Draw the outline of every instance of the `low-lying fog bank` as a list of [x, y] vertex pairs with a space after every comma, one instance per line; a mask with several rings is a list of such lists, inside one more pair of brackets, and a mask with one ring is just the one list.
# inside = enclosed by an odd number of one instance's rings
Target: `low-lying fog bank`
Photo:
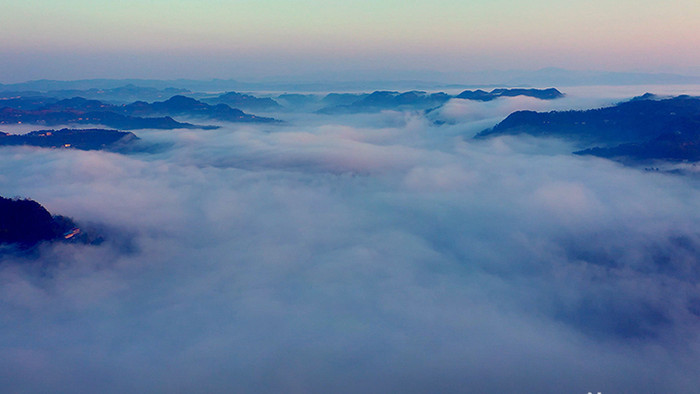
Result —
[[437, 128], [431, 115], [387, 111], [376, 114], [337, 116], [289, 114], [286, 125], [229, 125], [217, 130], [140, 131], [139, 138], [168, 148], [137, 154], [8, 147], [0, 155], [0, 183], [4, 197], [30, 196], [52, 211], [101, 228], [107, 240], [100, 245], [44, 244], [38, 257], [5, 256], [0, 262], [0, 381], [8, 392], [202, 392], [691, 392], [698, 387], [700, 308], [700, 185], [696, 178], [646, 172], [603, 159], [570, 155], [573, 148], [563, 141], [507, 136], [476, 142], [470, 137], [517, 109], [546, 110], [603, 105], [617, 98], [570, 95], [561, 102], [543, 102], [515, 98], [486, 103], [451, 102], [436, 115], [452, 121]]

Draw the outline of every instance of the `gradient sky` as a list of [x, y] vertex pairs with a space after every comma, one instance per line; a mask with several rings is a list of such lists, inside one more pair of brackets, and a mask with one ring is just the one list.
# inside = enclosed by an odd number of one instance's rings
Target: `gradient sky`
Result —
[[461, 71], [492, 69], [534, 69], [553, 66], [577, 69], [666, 72], [700, 72], [700, 4], [697, 0], [653, 1], [643, 0], [589, 1], [513, 0], [469, 1], [443, 0], [425, 1], [251, 0], [235, 1], [213, 0], [66, 0], [61, 2], [44, 0], [0, 0], [0, 83], [45, 78], [65, 79], [103, 77], [263, 78], [276, 75], [311, 74], [327, 70], [374, 69]]

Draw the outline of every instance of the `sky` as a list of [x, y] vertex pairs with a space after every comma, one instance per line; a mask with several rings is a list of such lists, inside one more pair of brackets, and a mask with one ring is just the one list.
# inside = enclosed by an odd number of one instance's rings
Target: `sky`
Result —
[[560, 67], [581, 70], [668, 72], [700, 74], [700, 26], [696, 23], [700, 16], [700, 2], [689, 0], [668, 2], [619, 0], [566, 1], [534, 0], [455, 1], [451, 0], [415, 1], [260, 0], [256, 1], [190, 0], [150, 0], [146, 1], [72, 0], [58, 2], [43, 0], [12, 1], [2, 0], [0, 4], [0, 82], [8, 83], [40, 78], [69, 79], [104, 77], [128, 78], [228, 78], [253, 80], [288, 75], [313, 75], [319, 72], [359, 70], [431, 70], [445, 72], [522, 69], [531, 70], [548, 67]]

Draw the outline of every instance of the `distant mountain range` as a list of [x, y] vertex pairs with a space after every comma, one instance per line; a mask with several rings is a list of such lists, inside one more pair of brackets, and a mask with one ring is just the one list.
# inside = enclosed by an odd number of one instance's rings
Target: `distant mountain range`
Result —
[[475, 138], [480, 139], [502, 135], [527, 134], [540, 137], [559, 137], [575, 141], [588, 148], [575, 153], [600, 156], [628, 162], [658, 160], [685, 161], [700, 161], [700, 97], [680, 96], [672, 98], [661, 98], [651, 95], [645, 95], [611, 107], [581, 111], [556, 111], [544, 113], [529, 111], [514, 112], [497, 125], [478, 134]]
[[[270, 97], [257, 97], [232, 91], [214, 96], [202, 93], [193, 93], [198, 99], [182, 95], [175, 95], [164, 101], [151, 102], [137, 101], [124, 104], [111, 104], [103, 101], [81, 97], [64, 98], [30, 95], [0, 94], [0, 124], [13, 124], [26, 123], [50, 126], [74, 124], [94, 124], [127, 130], [148, 128], [163, 129], [186, 128], [215, 128], [215, 126], [201, 126], [175, 120], [175, 117], [234, 122], [275, 123], [276, 119], [249, 114], [231, 106], [267, 111], [290, 111], [315, 112], [323, 114], [348, 114], [388, 110], [425, 110], [435, 108], [454, 98], [488, 101], [502, 97], [529, 96], [545, 100], [556, 99], [564, 95], [556, 89], [509, 89], [499, 88], [488, 92], [481, 90], [466, 90], [456, 96], [443, 93], [429, 93], [422, 91], [375, 91], [371, 93], [329, 93], [324, 96], [313, 94], [283, 94], [276, 96], [277, 100]], [[127, 91], [138, 92], [140, 88], [130, 87]], [[144, 89], [153, 93], [165, 91]]]
[[[186, 79], [164, 80], [140, 79], [95, 79], [68, 81], [46, 80], [39, 80], [7, 84], [0, 84], [0, 92], [40, 92], [45, 95], [49, 92], [77, 90], [104, 90], [117, 89], [131, 85], [143, 88], [152, 88], [158, 90], [164, 90], [172, 88], [195, 92], [265, 91], [270, 92], [305, 92], [354, 91], [377, 89], [438, 89], [495, 86], [506, 86], [501, 83], [489, 84], [483, 82], [471, 83], [467, 85], [452, 82], [438, 83], [432, 80], [422, 80], [414, 78], [396, 79], [383, 79], [341, 80], [310, 78], [311, 79], [287, 82], [277, 81], [248, 82], [231, 79], [194, 80]], [[183, 90], [175, 94], [186, 94]]]
[[[21, 250], [30, 248], [43, 241], [71, 241], [86, 242], [90, 239], [71, 219], [64, 216], [50, 214], [45, 208], [35, 201], [28, 199], [11, 199], [0, 196], [0, 246], [14, 245]], [[7, 252], [8, 248], [0, 248], [0, 254]]]
[[147, 129], [176, 129], [180, 128], [193, 129], [206, 129], [217, 128], [214, 126], [200, 126], [188, 123], [176, 121], [170, 117], [146, 118], [127, 116], [112, 112], [104, 111], [94, 111], [86, 112], [74, 110], [54, 111], [26, 111], [6, 107], [0, 109], [0, 124], [34, 124], [47, 126], [84, 124], [85, 125], [102, 125], [124, 130]]
[[51, 97], [19, 97], [0, 100], [0, 124], [36, 124], [49, 126], [75, 124], [100, 125], [124, 130], [145, 129], [174, 129], [178, 128], [201, 129], [212, 129], [218, 126], [202, 126], [174, 120], [171, 116], [179, 116], [231, 122], [257, 122], [264, 123], [277, 122], [273, 119], [248, 114], [224, 104], [210, 105], [188, 97], [177, 95], [165, 101], [150, 103], [139, 101], [124, 105], [114, 105], [95, 100], [90, 100], [80, 97], [59, 100]]
[[437, 93], [429, 93], [421, 91], [398, 92], [392, 91], [376, 91], [370, 94], [358, 94], [353, 101], [351, 95], [328, 95], [322, 100], [330, 102], [344, 100], [350, 104], [339, 104], [327, 106], [316, 112], [324, 114], [334, 114], [372, 112], [388, 109], [431, 109], [442, 105], [453, 98], [482, 101], [490, 101], [502, 97], [528, 96], [544, 100], [550, 100], [560, 98], [564, 96], [561, 92], [554, 88], [542, 89], [506, 89], [500, 88], [488, 92], [481, 90], [466, 90], [455, 96], [441, 92]]
[[[700, 84], [700, 75], [686, 75], [666, 73], [622, 72], [587, 70], [570, 70], [552, 67], [531, 71], [525, 71], [519, 70], [494, 72], [490, 75], [491, 80], [500, 80], [507, 86], [540, 86], [545, 85], [568, 86], [628, 85], [681, 84]], [[470, 77], [479, 77], [478, 73]]]
[[[63, 99], [76, 97], [80, 97], [108, 102], [127, 103], [140, 100], [155, 101], [166, 99], [178, 94], [183, 95], [192, 93], [191, 90], [178, 88], [169, 87], [161, 89], [150, 87], [137, 86], [132, 84], [110, 88], [69, 89], [49, 90], [45, 91], [33, 90], [3, 90], [0, 86], [0, 98], [25, 97], [50, 97], [58, 99]], [[16, 86], [14, 85], [5, 85], [8, 86]], [[18, 87], [22, 87], [21, 83]]]
[[127, 105], [110, 107], [112, 111], [124, 113], [133, 116], [146, 116], [163, 115], [182, 116], [231, 122], [271, 123], [277, 122], [275, 119], [247, 114], [240, 110], [233, 108], [226, 104], [222, 104], [210, 105], [192, 98], [180, 95], [176, 95], [165, 101], [161, 102], [147, 103], [142, 101], [138, 101]]
[[420, 91], [411, 91], [402, 93], [391, 91], [376, 91], [368, 95], [362, 95], [356, 100], [346, 105], [337, 105], [324, 107], [316, 112], [326, 114], [337, 114], [350, 113], [371, 112], [380, 111], [386, 109], [426, 109], [442, 105], [452, 97], [444, 93], [435, 93], [431, 94]]
[[271, 98], [259, 98], [251, 95], [239, 93], [234, 91], [230, 92], [227, 92], [218, 96], [210, 98], [201, 99], [201, 101], [211, 104], [225, 104], [235, 108], [239, 108], [257, 111], [273, 111], [282, 109], [282, 106], [276, 101]]
[[[357, 91], [377, 89], [387, 90], [436, 89], [461, 89], [482, 87], [516, 87], [549, 86], [680, 84], [700, 84], [700, 76], [668, 73], [618, 72], [592, 70], [582, 71], [550, 67], [537, 70], [491, 70], [464, 72], [444, 72], [425, 70], [383, 70], [343, 71], [320, 74], [279, 76], [274, 79], [252, 82], [224, 79], [197, 80], [187, 79], [162, 80], [142, 79], [96, 79], [69, 81], [40, 80], [0, 85], [0, 91], [34, 91], [43, 92], [63, 90], [115, 89], [128, 85], [159, 89], [175, 88], [202, 92], [255, 91], [300, 92]], [[151, 97], [155, 100], [161, 97]]]
[[62, 129], [60, 130], [45, 130], [35, 131], [25, 134], [11, 134], [0, 132], [0, 146], [19, 146], [23, 145], [50, 148], [60, 148], [84, 150], [103, 150], [120, 151], [128, 148], [140, 139], [131, 132], [124, 132], [115, 130], [95, 129]]
[[454, 97], [456, 98], [483, 101], [491, 101], [501, 97], [506, 97], [527, 96], [537, 98], [543, 100], [551, 100], [564, 97], [564, 94], [555, 88], [541, 89], [527, 89], [523, 88], [505, 89], [501, 88], [499, 89], [495, 89], [490, 92], [488, 92], [481, 90], [467, 90]]

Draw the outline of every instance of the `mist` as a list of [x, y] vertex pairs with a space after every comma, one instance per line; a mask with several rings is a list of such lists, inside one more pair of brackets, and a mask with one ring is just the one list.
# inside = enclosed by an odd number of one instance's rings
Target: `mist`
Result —
[[0, 258], [0, 380], [6, 392], [693, 392], [700, 384], [696, 366], [700, 363], [700, 264], [700, 185], [697, 178], [648, 172], [599, 158], [570, 155], [575, 148], [565, 141], [516, 136], [474, 141], [470, 137], [518, 109], [592, 108], [616, 101], [631, 91], [605, 96], [587, 90], [554, 102], [517, 98], [478, 103], [455, 99], [433, 113], [385, 111], [377, 114], [338, 116], [294, 113], [281, 125], [223, 124], [219, 130], [146, 130], [136, 133], [144, 142], [168, 148], [133, 154], [12, 147], [0, 149], [0, 183], [4, 197], [25, 196], [105, 236], [102, 245], [43, 244], [38, 255]]

